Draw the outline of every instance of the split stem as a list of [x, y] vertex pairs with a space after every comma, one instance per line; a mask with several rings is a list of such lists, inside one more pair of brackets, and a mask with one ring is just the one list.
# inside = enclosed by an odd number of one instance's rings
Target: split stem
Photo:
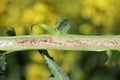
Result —
[[4, 37], [0, 37], [0, 50], [5, 51], [12, 51], [29, 50], [35, 50], [39, 49], [40, 50], [45, 49], [49, 49], [66, 50], [73, 50], [90, 51], [98, 51], [115, 50], [120, 50], [120, 37], [119, 35], [115, 36], [91, 36], [75, 35], [58, 35], [54, 36], [48, 35], [29, 35], [27, 36], [16, 36]]

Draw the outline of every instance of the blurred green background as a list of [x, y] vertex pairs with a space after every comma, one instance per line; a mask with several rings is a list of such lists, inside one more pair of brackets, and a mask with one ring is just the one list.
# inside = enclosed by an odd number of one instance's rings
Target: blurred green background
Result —
[[[119, 31], [120, 25], [120, 1], [118, 0], [1, 0], [0, 5], [0, 36], [4, 36], [5, 32], [4, 32], [7, 28], [12, 26], [15, 28], [17, 36], [22, 35], [28, 35], [30, 31], [30, 26], [35, 23], [40, 22], [42, 22], [51, 26], [51, 28], [54, 24], [57, 18], [67, 18], [69, 21], [71, 25], [71, 30], [70, 28], [69, 33], [73, 34], [90, 35], [119, 35], [120, 33], [120, 29]], [[105, 53], [107, 52], [79, 51], [67, 51], [49, 50], [50, 55], [53, 56], [57, 63], [60, 65], [70, 78], [70, 80], [120, 80], [120, 52], [116, 51], [111, 51], [114, 53], [113, 54], [110, 60], [106, 64], [106, 62], [108, 58], [106, 54]], [[48, 80], [49, 72], [42, 58], [37, 51], [18, 51], [20, 52], [16, 52], [7, 55], [7, 69], [4, 71], [0, 71], [0, 80]], [[34, 27], [34, 34], [45, 34], [47, 33], [44, 29], [36, 27], [35, 29]]]

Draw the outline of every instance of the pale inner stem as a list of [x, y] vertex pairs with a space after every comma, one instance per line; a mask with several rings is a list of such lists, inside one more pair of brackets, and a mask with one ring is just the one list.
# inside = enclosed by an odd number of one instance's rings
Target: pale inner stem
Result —
[[57, 40], [59, 39], [49, 38], [48, 39], [46, 38], [36, 38], [32, 39], [28, 39], [14, 40], [0, 40], [0, 51], [2, 47], [11, 47], [13, 46], [17, 48], [22, 47], [31, 47], [38, 46], [38, 47], [42, 46], [46, 46], [59, 47], [63, 47], [68, 48], [66, 47], [70, 48], [68, 47], [74, 48], [78, 48], [76, 49], [80, 48], [84, 48], [95, 47], [120, 47], [120, 39], [111, 40], [101, 39], [102, 40], [98, 39], [79, 39], [81, 38], [75, 39], [66, 39], [68, 38], [62, 39]]

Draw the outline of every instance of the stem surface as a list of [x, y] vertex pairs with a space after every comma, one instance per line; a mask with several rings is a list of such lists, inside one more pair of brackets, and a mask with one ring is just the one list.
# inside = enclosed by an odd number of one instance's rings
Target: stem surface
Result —
[[91, 36], [75, 35], [53, 35], [55, 36], [47, 35], [28, 35], [24, 36], [16, 36], [4, 37], [0, 37], [0, 50], [7, 51], [12, 51], [29, 50], [46, 49], [50, 49], [67, 50], [74, 50], [91, 51], [98, 51], [115, 50], [120, 50], [120, 37], [119, 35], [115, 36]]

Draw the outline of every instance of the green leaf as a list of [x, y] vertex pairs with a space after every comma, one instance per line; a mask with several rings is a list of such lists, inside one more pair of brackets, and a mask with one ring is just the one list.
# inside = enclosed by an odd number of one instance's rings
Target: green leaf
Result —
[[52, 35], [55, 36], [61, 34], [59, 35], [66, 34], [70, 28], [70, 25], [67, 19], [59, 18], [58, 18], [55, 25], [54, 24], [54, 28], [52, 28], [49, 26], [43, 23], [38, 23], [31, 25], [30, 34], [33, 34], [32, 30], [35, 25], [36, 25], [43, 28], [49, 32], [51, 36]]
[[16, 34], [16, 33], [13, 27], [9, 27], [6, 31], [6, 33], [5, 31], [6, 36], [15, 36]]
[[4, 71], [6, 68], [7, 63], [6, 63], [5, 59], [6, 61], [6, 57], [4, 53], [0, 55], [0, 68]]
[[52, 36], [55, 32], [56, 31], [47, 25], [43, 23], [37, 23], [32, 25], [31, 24], [30, 34], [33, 34], [32, 30], [35, 25], [36, 25], [45, 29], [46, 30], [47, 30]]
[[112, 51], [111, 50], [107, 50], [106, 52], [107, 58], [107, 62], [106, 60], [105, 65], [109, 64], [112, 57]]
[[48, 53], [47, 50], [38, 50], [46, 62], [47, 66], [50, 70], [51, 74], [49, 77], [50, 80], [69, 80], [69, 79], [64, 72], [61, 67], [59, 67], [53, 59]]
[[70, 28], [70, 25], [67, 19], [59, 18], [58, 18], [55, 25], [54, 24], [54, 29], [61, 34], [66, 34]]
[[49, 77], [50, 80], [69, 80], [69, 79], [63, 71], [62, 68], [57, 65], [55, 61], [46, 56], [45, 55], [46, 62], [51, 72], [51, 75]]

